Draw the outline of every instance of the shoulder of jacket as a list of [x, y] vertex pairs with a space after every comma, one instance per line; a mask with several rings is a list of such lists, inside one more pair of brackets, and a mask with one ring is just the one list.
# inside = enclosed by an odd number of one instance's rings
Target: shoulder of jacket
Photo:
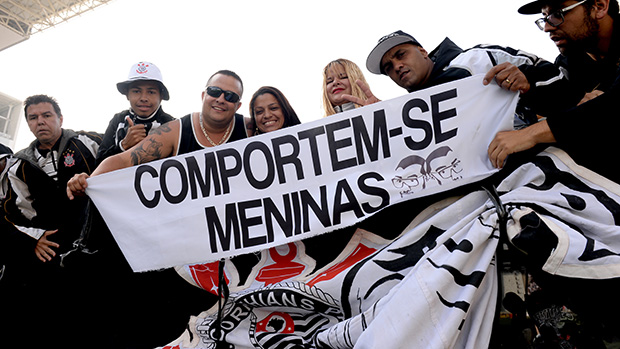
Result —
[[65, 129], [66, 132], [63, 132], [63, 137], [66, 137], [67, 139], [72, 138], [77, 138], [80, 136], [85, 136], [99, 144], [100, 144], [103, 138], [103, 134], [93, 131], [83, 131], [85, 130], [76, 131], [68, 129]]

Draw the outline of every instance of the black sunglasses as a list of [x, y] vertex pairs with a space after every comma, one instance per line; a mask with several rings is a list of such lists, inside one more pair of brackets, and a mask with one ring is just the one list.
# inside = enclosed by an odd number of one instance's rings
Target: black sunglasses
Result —
[[224, 90], [218, 87], [214, 86], [208, 86], [206, 89], [207, 94], [210, 96], [214, 98], [218, 98], [222, 93], [224, 93], [224, 97], [226, 101], [233, 103], [235, 103], [239, 101], [240, 100], [240, 96], [234, 92], [226, 90]]
[[536, 25], [538, 26], [540, 30], [544, 31], [545, 27], [545, 23], [547, 23], [554, 27], [558, 27], [560, 25], [564, 22], [564, 14], [575, 8], [580, 5], [584, 4], [588, 0], [583, 0], [559, 10], [535, 21]]

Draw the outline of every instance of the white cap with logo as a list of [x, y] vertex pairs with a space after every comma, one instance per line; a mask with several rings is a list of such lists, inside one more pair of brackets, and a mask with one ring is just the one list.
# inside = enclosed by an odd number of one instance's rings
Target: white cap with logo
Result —
[[161, 89], [162, 100], [169, 100], [169, 93], [163, 82], [162, 74], [157, 66], [152, 63], [148, 62], [138, 62], [132, 66], [130, 70], [128, 75], [128, 79], [122, 82], [117, 83], [117, 88], [120, 93], [126, 95], [130, 84], [137, 81], [146, 80], [155, 81], [159, 82]]

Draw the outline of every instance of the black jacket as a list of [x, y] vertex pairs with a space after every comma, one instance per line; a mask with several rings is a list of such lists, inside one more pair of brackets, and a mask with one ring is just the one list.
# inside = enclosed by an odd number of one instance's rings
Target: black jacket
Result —
[[126, 117], [129, 116], [135, 124], [145, 124], [147, 134], [152, 130], [167, 122], [174, 120], [174, 117], [164, 112], [161, 106], [154, 115], [146, 119], [139, 118], [128, 109], [114, 115], [110, 121], [105, 133], [97, 155], [97, 162], [98, 164], [106, 158], [122, 152], [123, 150], [120, 145], [121, 141], [125, 138], [129, 126], [126, 121]]
[[620, 29], [615, 27], [613, 32], [610, 50], [603, 61], [593, 61], [585, 52], [578, 52], [566, 57], [560, 55], [556, 62], [562, 69], [566, 70], [570, 83], [584, 93], [597, 89], [605, 92], [601, 95], [581, 105], [564, 112], [557, 112], [548, 116], [547, 120], [549, 127], [557, 142], [556, 145], [566, 151], [578, 164], [586, 167], [620, 184], [620, 175], [613, 155], [618, 147], [617, 133], [620, 128], [620, 56]]
[[[570, 53], [566, 56], [560, 54], [556, 59], [555, 64], [564, 72], [572, 86], [582, 94], [596, 90], [606, 91], [610, 89], [616, 79], [617, 75], [618, 64], [620, 60], [620, 29], [614, 27], [610, 48], [604, 59], [596, 61], [589, 56], [585, 50]], [[620, 18], [616, 18], [615, 23]]]
[[446, 37], [443, 42], [429, 54], [434, 66], [425, 88], [468, 77], [477, 74], [485, 74], [494, 66], [506, 62], [516, 65], [524, 74], [530, 83], [530, 91], [520, 96], [518, 112], [524, 114], [530, 114], [534, 122], [537, 114], [545, 115], [558, 109], [564, 110], [574, 106], [581, 98], [582, 94], [576, 93], [565, 78], [561, 70], [552, 63], [526, 52], [508, 47], [493, 45], [477, 45], [464, 51]]
[[18, 160], [9, 172], [9, 190], [4, 207], [7, 221], [15, 225], [19, 229], [31, 228], [25, 233], [38, 240], [44, 230], [60, 230], [55, 234], [56, 242], [61, 243], [60, 254], [71, 248], [73, 241], [79, 236], [85, 220], [86, 196], [72, 201], [67, 198], [66, 191], [67, 182], [76, 174], [84, 172], [90, 174], [95, 170], [95, 155], [101, 140], [101, 135], [96, 133], [77, 132], [70, 130], [64, 129], [61, 137], [53, 148], [58, 150], [58, 155], [54, 162], [57, 172], [56, 180], [43, 171], [39, 165], [35, 154], [36, 140], [28, 147], [13, 155]]

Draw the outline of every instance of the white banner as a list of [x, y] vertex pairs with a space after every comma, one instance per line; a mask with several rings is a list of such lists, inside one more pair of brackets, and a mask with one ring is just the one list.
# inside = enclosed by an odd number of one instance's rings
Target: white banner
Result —
[[[230, 291], [221, 310], [215, 305], [190, 320], [184, 334], [163, 349], [208, 349], [217, 347], [252, 348], [488, 348], [493, 326], [499, 285], [496, 254], [501, 228], [498, 217], [498, 208], [483, 189], [477, 189], [463, 197], [453, 197], [435, 202], [414, 218], [398, 216], [402, 210], [392, 206], [381, 213], [393, 219], [388, 225], [372, 225], [373, 231], [357, 228], [337, 255], [327, 246], [321, 249], [321, 244], [339, 240], [336, 236], [319, 237], [320, 245], [307, 240], [263, 250], [251, 261], [225, 260], [222, 279], [218, 273], [218, 262], [182, 266], [176, 269], [186, 280], [208, 292], [218, 295], [219, 280], [225, 280]], [[589, 279], [620, 278], [620, 186], [574, 163], [567, 154], [558, 149], [549, 148], [495, 181], [499, 194], [495, 200], [508, 214], [507, 235], [514, 245], [526, 253], [529, 261], [538, 261], [539, 267], [551, 274], [575, 279], [577, 288]], [[563, 322], [564, 316], [545, 307], [534, 306], [530, 315], [534, 319], [545, 319], [546, 325]], [[409, 223], [397, 237], [386, 239], [403, 220]], [[546, 289], [562, 299], [567, 282], [554, 292], [552, 286]], [[422, 209], [415, 200], [403, 204], [413, 212]], [[525, 294], [525, 289], [516, 286], [509, 291]], [[321, 262], [317, 258], [326, 254], [331, 257]]]
[[511, 129], [518, 95], [501, 89], [494, 84], [482, 86], [482, 76], [475, 76], [293, 127], [212, 148], [148, 163], [90, 178], [87, 193], [97, 206], [134, 271], [142, 271], [215, 260], [278, 246], [354, 224], [395, 203], [449, 190], [487, 177], [496, 171], [488, 160], [487, 146], [498, 131]]

